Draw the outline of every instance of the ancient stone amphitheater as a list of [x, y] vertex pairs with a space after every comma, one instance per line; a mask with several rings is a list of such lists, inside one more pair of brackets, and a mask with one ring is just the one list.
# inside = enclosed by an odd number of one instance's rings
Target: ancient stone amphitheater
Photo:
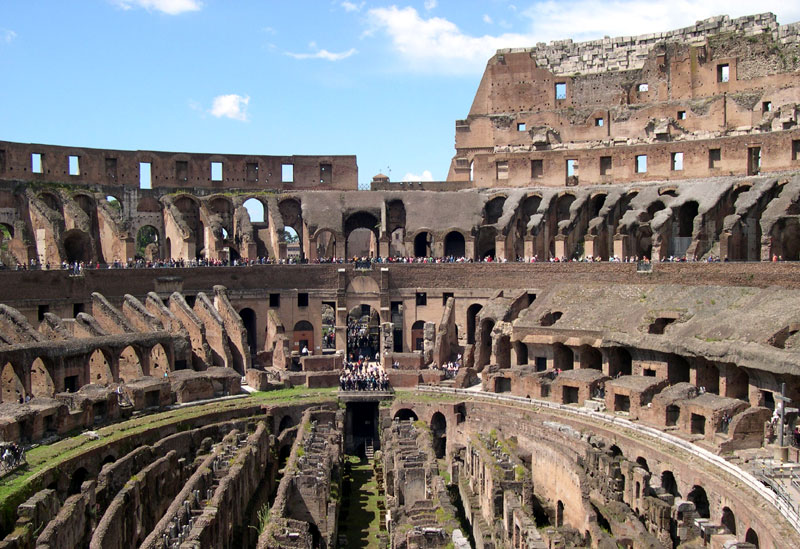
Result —
[[[300, 548], [323, 547], [461, 548], [674, 547], [800, 548], [798, 453], [794, 432], [800, 387], [800, 24], [779, 25], [772, 14], [736, 18], [716, 17], [677, 31], [580, 43], [565, 41], [497, 52], [489, 61], [468, 116], [455, 124], [456, 148], [447, 181], [397, 183], [377, 174], [369, 191], [359, 191], [355, 156], [256, 156], [105, 150], [0, 141], [0, 366], [0, 473], [0, 548]], [[390, 390], [341, 390], [340, 376], [359, 353], [378, 360], [389, 380]], [[12, 444], [26, 448], [24, 460], [15, 458]]]

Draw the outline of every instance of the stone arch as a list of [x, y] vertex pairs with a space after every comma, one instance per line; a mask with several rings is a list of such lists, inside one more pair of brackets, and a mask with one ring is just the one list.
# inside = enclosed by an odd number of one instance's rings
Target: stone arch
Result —
[[63, 233], [62, 242], [65, 254], [65, 260], [70, 263], [75, 262], [88, 262], [91, 258], [91, 241], [88, 234], [78, 229], [72, 229]]
[[468, 307], [466, 314], [467, 334], [467, 344], [475, 344], [476, 340], [476, 317], [483, 307], [480, 303], [474, 303]]
[[691, 237], [693, 234], [694, 222], [695, 218], [698, 214], [699, 206], [696, 201], [689, 201], [680, 206], [677, 216], [678, 228], [678, 237]]
[[333, 230], [327, 229], [319, 229], [315, 234], [314, 239], [316, 242], [316, 255], [318, 259], [333, 259], [336, 255], [336, 236]]
[[405, 421], [409, 420], [416, 421], [418, 420], [418, 416], [412, 409], [406, 408], [401, 408], [394, 414], [394, 419], [398, 419], [401, 421]]
[[588, 217], [591, 219], [598, 217], [604, 205], [607, 198], [607, 193], [603, 192], [599, 192], [594, 194], [590, 197], [589, 206], [589, 213]]
[[13, 225], [6, 223], [0, 223], [0, 242], [3, 242], [7, 240], [13, 239], [14, 235], [14, 229]]
[[139, 201], [137, 205], [137, 212], [144, 213], [160, 213], [162, 209], [160, 202], [156, 198], [152, 197], [142, 197]]
[[570, 209], [573, 203], [576, 199], [575, 195], [571, 193], [564, 193], [557, 197], [555, 208], [556, 223], [570, 219]]
[[158, 343], [152, 347], [150, 351], [150, 357], [149, 372], [152, 377], [164, 377], [171, 370], [167, 353], [164, 348], [160, 343]]
[[745, 535], [745, 541], [754, 545], [757, 549], [760, 547], [759, 542], [759, 538], [757, 533], [753, 528], [749, 528]]
[[727, 506], [722, 509], [722, 513], [720, 523], [724, 527], [725, 527], [730, 534], [736, 535], [736, 519], [733, 511]]
[[293, 329], [293, 350], [302, 353], [303, 349], [308, 349], [308, 354], [314, 354], [314, 326], [307, 320], [301, 320], [296, 322]]
[[207, 203], [210, 212], [224, 216], [231, 216], [233, 209], [233, 203], [229, 198], [217, 195], [209, 199]]
[[265, 215], [265, 206], [263, 202], [257, 198], [249, 198], [244, 201], [243, 206], [248, 212], [251, 223], [264, 223], [266, 218]]
[[692, 502], [695, 506], [696, 511], [701, 518], [710, 519], [710, 507], [708, 498], [705, 489], [698, 485], [694, 485], [686, 498], [688, 501]]
[[440, 459], [444, 458], [446, 453], [446, 438], [447, 424], [445, 416], [440, 412], [437, 411], [432, 415], [430, 425], [431, 430], [433, 437], [433, 444], [434, 452], [437, 458]]
[[507, 197], [504, 195], [497, 195], [487, 201], [484, 207], [484, 224], [492, 225], [497, 223], [502, 215], [504, 207]]
[[458, 231], [451, 231], [446, 234], [444, 241], [444, 255], [447, 257], [453, 257], [458, 258], [465, 257], [466, 253], [465, 239], [463, 234]]
[[425, 322], [421, 320], [417, 320], [412, 324], [411, 329], [411, 347], [412, 351], [423, 351], [424, 341], [424, 328]]
[[424, 231], [419, 231], [414, 238], [414, 257], [428, 257], [432, 256], [433, 237], [430, 232]]
[[642, 468], [646, 471], [648, 472], [650, 471], [648, 463], [646, 459], [642, 456], [638, 456], [636, 459], [636, 463]]
[[680, 498], [681, 494], [679, 490], [677, 482], [673, 473], [668, 470], [666, 470], [661, 473], [661, 486], [666, 493], [670, 494], [675, 497]]
[[33, 362], [31, 366], [31, 374], [30, 391], [33, 397], [48, 397], [52, 398], [55, 394], [55, 385], [49, 369], [41, 357], [37, 357]]
[[105, 196], [104, 200], [112, 210], [115, 210], [121, 214], [124, 210], [123, 204], [121, 200], [117, 197], [113, 195], [109, 194], [109, 195]]
[[38, 199], [42, 202], [49, 208], [55, 211], [59, 212], [62, 210], [62, 206], [61, 199], [53, 193], [49, 192], [43, 192], [38, 195]]
[[89, 478], [89, 471], [83, 467], [79, 467], [70, 477], [70, 481], [68, 491], [68, 495], [74, 495], [80, 493], [82, 484]]
[[20, 398], [24, 399], [26, 395], [25, 388], [16, 371], [11, 363], [7, 361], [0, 374], [0, 382], [2, 389], [1, 401], [4, 403], [14, 403], [19, 402]]
[[800, 260], [800, 223], [797, 218], [781, 218], [773, 227], [771, 233], [773, 242], [771, 251], [773, 255], [778, 256], [784, 260], [789, 261], [796, 261]]
[[493, 342], [492, 341], [492, 334], [495, 324], [494, 318], [483, 318], [480, 322], [479, 334], [476, 343], [478, 345], [476, 366], [480, 369], [488, 364], [492, 353]]
[[[377, 244], [379, 236], [379, 227], [380, 223], [378, 218], [370, 212], [362, 211], [358, 211], [348, 216], [344, 224], [344, 231], [346, 251], [346, 257], [365, 256], [369, 256], [370, 252], [377, 251]], [[365, 231], [369, 231], [372, 235], [367, 235]]]
[[89, 367], [90, 383], [105, 385], [111, 384], [114, 380], [109, 360], [104, 352], [100, 349], [95, 349], [90, 356], [88, 363]]
[[197, 198], [188, 194], [182, 194], [175, 197], [173, 201], [174, 207], [184, 214], [196, 214], [200, 204]]
[[257, 316], [254, 310], [251, 308], [245, 307], [238, 312], [247, 333], [247, 341], [251, 354], [255, 354], [257, 351]]
[[159, 250], [160, 242], [160, 234], [158, 229], [151, 225], [143, 225], [138, 230], [136, 236], [136, 257], [150, 261], [160, 259], [160, 254]]
[[80, 208], [90, 219], [94, 216], [96, 210], [96, 206], [94, 198], [86, 194], [82, 193], [77, 193], [72, 196], [73, 200]]
[[128, 382], [143, 377], [143, 372], [141, 360], [138, 351], [132, 346], [126, 346], [119, 355], [118, 363], [119, 363], [118, 371], [119, 381], [124, 382]]
[[292, 416], [287, 414], [282, 417], [278, 429], [278, 434], [281, 434], [285, 430], [290, 428], [294, 426], [295, 422]]
[[288, 227], [292, 228], [296, 234], [300, 245], [300, 259], [305, 258], [305, 251], [303, 248], [303, 241], [304, 237], [303, 230], [303, 223], [301, 203], [297, 198], [288, 198], [279, 202], [278, 207], [284, 227], [284, 231]]
[[582, 345], [579, 347], [580, 361], [580, 369], [589, 369], [602, 370], [602, 355], [600, 351], [590, 345]]
[[489, 257], [494, 258], [496, 255], [496, 239], [497, 231], [494, 227], [488, 226], [484, 226], [479, 229], [476, 245], [477, 258], [481, 260], [485, 259]]
[[388, 202], [386, 208], [386, 220], [387, 224], [386, 231], [390, 235], [389, 250], [389, 255], [393, 257], [402, 257], [407, 255], [407, 251], [405, 246], [406, 228], [406, 211], [403, 201], [399, 199], [395, 199]]
[[528, 348], [526, 344], [520, 341], [512, 341], [512, 349], [514, 353], [515, 361], [515, 365], [527, 365], [529, 360], [528, 353]]
[[608, 375], [615, 377], [621, 375], [632, 375], [632, 358], [629, 351], [627, 349], [620, 347], [609, 349], [609, 370]]

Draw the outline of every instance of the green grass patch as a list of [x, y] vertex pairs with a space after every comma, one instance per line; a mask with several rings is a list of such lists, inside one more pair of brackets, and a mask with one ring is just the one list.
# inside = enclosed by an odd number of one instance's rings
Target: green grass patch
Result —
[[377, 502], [384, 496], [379, 493], [372, 465], [369, 461], [354, 459], [349, 456], [346, 460], [350, 462], [349, 471], [345, 477], [345, 481], [348, 485], [345, 490], [347, 494], [342, 504], [347, 508], [342, 510], [339, 532], [347, 537], [347, 547], [379, 547], [378, 537], [381, 518]]

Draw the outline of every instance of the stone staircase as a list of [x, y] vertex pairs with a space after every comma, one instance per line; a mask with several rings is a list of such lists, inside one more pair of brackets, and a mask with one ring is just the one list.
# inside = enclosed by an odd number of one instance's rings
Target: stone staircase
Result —
[[365, 450], [366, 458], [371, 461], [374, 457], [374, 444], [372, 439], [369, 440], [365, 442]]

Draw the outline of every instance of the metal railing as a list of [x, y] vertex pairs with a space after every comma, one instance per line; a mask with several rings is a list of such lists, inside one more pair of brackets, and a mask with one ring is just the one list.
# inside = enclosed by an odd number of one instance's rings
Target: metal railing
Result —
[[577, 408], [553, 402], [517, 396], [436, 386], [418, 385], [417, 390], [423, 392], [435, 392], [461, 395], [468, 397], [490, 400], [530, 404], [590, 419], [625, 428], [680, 448], [699, 458], [717, 467], [741, 481], [775, 508], [800, 535], [800, 513], [785, 494], [785, 499], [766, 486], [752, 474], [716, 455], [690, 442], [655, 428], [644, 426], [614, 415]]

